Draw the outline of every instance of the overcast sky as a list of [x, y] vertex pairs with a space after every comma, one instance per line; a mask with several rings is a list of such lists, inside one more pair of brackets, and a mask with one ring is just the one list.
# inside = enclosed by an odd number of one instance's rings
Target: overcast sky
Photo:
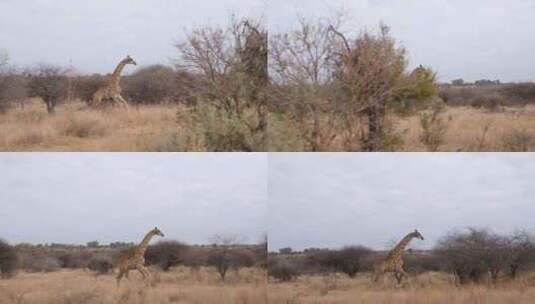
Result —
[[438, 72], [440, 82], [458, 78], [473, 80], [487, 78], [508, 81], [535, 81], [535, 61], [531, 59], [535, 46], [535, 42], [532, 38], [535, 34], [535, 1], [531, 0], [360, 0], [269, 0], [269, 21], [272, 29], [285, 29], [290, 24], [295, 23], [297, 14], [308, 18], [328, 16], [343, 7], [343, 12], [351, 18], [351, 24], [345, 29], [374, 28], [381, 20], [392, 28], [392, 35], [408, 49], [412, 68], [421, 64], [430, 66]]
[[269, 155], [269, 219], [268, 230], [270, 251], [287, 246], [297, 249], [312, 247], [336, 247], [359, 244], [378, 249], [386, 249], [413, 230], [418, 228], [425, 238], [424, 242], [413, 240], [410, 247], [424, 249], [433, 247], [437, 240], [448, 232], [464, 229], [468, 226], [491, 229], [495, 232], [509, 233], [517, 229], [525, 229], [535, 234], [535, 154], [445, 154], [401, 153], [373, 154], [305, 154], [280, 153]]
[[267, 209], [267, 166], [265, 154], [208, 154], [198, 153], [168, 154], [112, 153], [108, 154], [62, 153], [11, 154], [1, 153], [0, 158], [0, 237], [14, 243], [24, 242], [41, 243], [84, 243], [95, 239], [104, 244], [114, 241], [139, 241], [152, 227], [157, 226], [165, 233], [167, 239], [175, 239], [190, 243], [210, 243], [214, 234], [229, 235], [241, 235], [247, 243], [256, 243], [266, 231]]
[[[254, 17], [261, 16], [265, 10], [264, 0], [99, 0], [83, 1], [61, 0], [0, 0], [0, 48], [6, 49], [14, 64], [25, 65], [46, 62], [68, 66], [69, 61], [83, 73], [110, 73], [118, 62], [129, 53], [141, 66], [158, 63], [171, 64], [171, 60], [176, 58], [176, 52], [173, 43], [183, 37], [184, 29], [207, 24], [212, 25], [227, 23], [233, 13], [242, 16], [250, 15]], [[134, 68], [130, 66], [124, 72], [131, 72]]]
[[[341, 8], [352, 18], [348, 28], [354, 31], [364, 27], [373, 28], [381, 21], [391, 26], [393, 34], [409, 51], [412, 67], [423, 64], [437, 69], [441, 82], [461, 77], [470, 80], [486, 78], [508, 81], [535, 81], [535, 62], [532, 55], [535, 48], [535, 1], [531, 0], [339, 0], [165, 0], [103, 0], [83, 1], [61, 0], [0, 0], [0, 47], [8, 50], [14, 64], [25, 65], [43, 62], [65, 65], [69, 64], [69, 59], [83, 73], [109, 73], [127, 53], [132, 55], [140, 65], [159, 63], [169, 64], [176, 55], [172, 42], [182, 37], [185, 28], [206, 24], [221, 24], [227, 22], [232, 13], [244, 16], [263, 16], [268, 20], [270, 30], [274, 31], [292, 28], [298, 15], [309, 17], [324, 17]], [[125, 72], [132, 72], [134, 68], [130, 67]]]

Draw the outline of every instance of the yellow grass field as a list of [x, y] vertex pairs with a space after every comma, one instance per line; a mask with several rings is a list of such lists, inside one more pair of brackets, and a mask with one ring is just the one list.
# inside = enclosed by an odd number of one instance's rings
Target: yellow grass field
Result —
[[411, 278], [410, 282], [404, 283], [400, 286], [395, 284], [394, 278], [387, 278], [376, 285], [372, 283], [370, 274], [358, 276], [354, 279], [350, 279], [346, 276], [341, 274], [334, 274], [322, 276], [304, 276], [293, 282], [281, 283], [269, 280], [269, 304], [373, 304], [377, 303], [386, 304], [497, 304], [511, 303], [520, 304], [535, 303], [535, 276], [524, 277], [512, 282], [505, 282], [494, 285], [475, 285], [456, 287], [451, 276], [439, 273], [427, 273]]
[[108, 304], [133, 303], [140, 304], [144, 303], [151, 304], [182, 303], [201, 304], [258, 304], [266, 303], [266, 280], [265, 273], [257, 269], [241, 269], [239, 273], [228, 271], [226, 282], [222, 282], [213, 269], [202, 269], [197, 273], [183, 267], [179, 267], [167, 273], [152, 271], [153, 275], [149, 284], [144, 283], [139, 274], [131, 272], [129, 280], [124, 280], [118, 288], [113, 274], [96, 276], [92, 273], [81, 270], [65, 270], [49, 273], [20, 273], [14, 278], [6, 280], [0, 280], [0, 304], [38, 304], [74, 304], [91, 303]]
[[177, 106], [147, 106], [133, 107], [128, 111], [121, 108], [111, 108], [101, 111], [89, 109], [83, 103], [75, 103], [58, 106], [54, 115], [48, 115], [41, 102], [33, 102], [22, 108], [11, 109], [7, 114], [0, 114], [0, 150], [5, 151], [152, 151], [158, 148], [162, 140], [166, 140], [173, 132], [177, 132], [179, 127], [176, 121]]
[[[89, 109], [83, 103], [74, 103], [58, 106], [56, 114], [51, 116], [47, 114], [42, 103], [34, 101], [21, 108], [13, 108], [5, 114], [0, 114], [0, 151], [165, 151], [171, 138], [175, 135], [189, 132], [187, 122], [180, 123], [177, 118], [177, 112], [183, 117], [187, 114], [187, 107], [172, 105], [157, 105], [132, 107], [129, 111], [119, 108], [112, 108], [101, 111]], [[439, 146], [439, 151], [519, 151], [526, 150], [535, 151], [535, 105], [518, 108], [504, 108], [499, 111], [491, 111], [466, 107], [450, 107], [441, 116], [447, 125], [443, 144]], [[426, 151], [426, 147], [419, 141], [422, 133], [419, 116], [402, 117], [393, 116], [389, 118], [395, 131], [401, 138], [403, 143], [398, 149], [402, 151]], [[286, 150], [297, 151], [306, 149], [296, 144], [299, 139], [294, 131], [293, 137], [284, 139], [278, 132], [270, 132], [270, 136], [281, 136], [281, 138], [269, 138], [270, 142], [275, 143], [269, 150]], [[188, 151], [206, 151], [200, 144], [186, 147]], [[344, 148], [338, 145], [336, 139], [328, 150], [340, 152]], [[284, 130], [288, 128], [279, 126], [275, 129]], [[286, 147], [285, 141], [290, 140], [290, 144]]]

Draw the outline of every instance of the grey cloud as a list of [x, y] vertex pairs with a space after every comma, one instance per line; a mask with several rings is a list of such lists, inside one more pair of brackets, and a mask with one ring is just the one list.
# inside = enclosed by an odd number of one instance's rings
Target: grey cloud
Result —
[[118, 240], [138, 240], [151, 226], [158, 225], [171, 238], [193, 243], [207, 243], [214, 234], [241, 234], [250, 242], [255, 242], [266, 230], [267, 206], [267, 169], [264, 154], [205, 154], [201, 153], [167, 154], [49, 154], [45, 153], [33, 154], [0, 154], [1, 189], [0, 236], [14, 242], [52, 242], [81, 243], [94, 239], [105, 243]]
[[13, 62], [20, 65], [27, 65], [42, 62], [48, 62], [61, 65], [68, 65], [71, 59], [74, 66], [87, 73], [109, 73], [120, 59], [128, 53], [132, 55], [140, 65], [159, 63], [169, 64], [177, 56], [172, 43], [183, 35], [184, 29], [206, 24], [220, 24], [228, 21], [232, 14], [257, 17], [263, 14], [265, 4], [258, 0], [225, 0], [221, 1], [195, 0], [187, 0], [175, 1], [171, 0], [137, 1], [120, 0], [110, 1], [105, 0], [83, 1], [55, 0], [31, 0], [25, 1], [4, 0], [0, 2], [0, 48], [6, 48]]
[[415, 247], [428, 248], [434, 245], [438, 238], [453, 229], [471, 226], [486, 227], [498, 232], [510, 232], [518, 228], [535, 229], [530, 217], [535, 211], [533, 181], [535, 170], [534, 155], [501, 154], [395, 154], [323, 154], [319, 155], [301, 154], [277, 154], [270, 157], [269, 178], [270, 182], [269, 225], [270, 249], [289, 246], [299, 249], [310, 247], [338, 247], [350, 244], [360, 244], [380, 249], [388, 247], [392, 240], [397, 240], [413, 229], [419, 228], [426, 237], [426, 241], [414, 243]]
[[534, 81], [533, 72], [535, 65], [530, 59], [531, 50], [535, 48], [535, 41], [529, 39], [535, 32], [535, 22], [532, 17], [535, 12], [535, 3], [530, 0], [513, 0], [509, 1], [491, 0], [475, 0], [471, 1], [451, 0], [430, 0], [426, 1], [412, 0], [361, 0], [357, 1], [341, 0], [312, 0], [308, 1], [292, 0], [274, 0], [270, 3], [269, 14], [271, 30], [290, 28], [295, 23], [297, 15], [312, 17], [324, 17], [341, 8], [352, 18], [347, 30], [354, 31], [364, 27], [372, 28], [382, 21], [391, 26], [393, 35], [408, 49], [412, 67], [422, 64], [430, 66], [437, 70], [440, 80], [447, 81], [456, 78], [471, 80], [486, 78], [510, 81]]

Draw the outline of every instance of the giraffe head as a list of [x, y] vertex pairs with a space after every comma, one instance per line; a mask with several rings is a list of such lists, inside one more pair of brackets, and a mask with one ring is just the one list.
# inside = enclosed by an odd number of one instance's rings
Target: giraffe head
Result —
[[151, 232], [154, 236], [155, 235], [162, 237], [164, 237], [163, 231], [162, 233], [157, 227], [154, 227], [153, 231], [152, 229]]
[[412, 231], [412, 237], [422, 240], [424, 240], [424, 238], [416, 228], [413, 233]]
[[130, 55], [126, 55], [128, 56], [122, 61], [126, 64], [138, 65], [137, 64], [133, 59], [132, 59]]

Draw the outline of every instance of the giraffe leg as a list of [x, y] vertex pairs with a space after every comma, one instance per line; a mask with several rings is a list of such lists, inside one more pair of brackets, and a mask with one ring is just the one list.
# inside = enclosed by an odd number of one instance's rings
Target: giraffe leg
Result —
[[125, 108], [128, 109], [129, 107], [128, 103], [121, 95], [117, 94], [118, 95], [115, 95], [113, 99], [114, 99], [115, 102], [121, 105]]
[[401, 270], [398, 270], [397, 274], [399, 275], [398, 284], [402, 282], [400, 281], [404, 278], [407, 278], [408, 280], [409, 276], [408, 273], [406, 273], [403, 269], [399, 269]]
[[142, 266], [142, 268], [145, 273], [148, 279], [149, 278], [151, 277], [150, 271], [149, 273], [148, 269], [144, 266]]
[[402, 274], [398, 272], [394, 272], [394, 276], [398, 284], [400, 284], [402, 279], [403, 274], [402, 276]]
[[125, 274], [125, 270], [121, 269], [120, 268], [119, 273], [116, 279], [117, 283], [117, 285], [118, 287], [122, 278]]
[[97, 92], [94, 96], [91, 104], [89, 104], [93, 107], [97, 107], [102, 101], [102, 95]]
[[374, 275], [374, 282], [377, 283], [379, 279], [382, 275], [382, 273], [378, 271], [376, 271]]
[[142, 274], [144, 280], [150, 277], [150, 274], [148, 270], [143, 265], [139, 265], [135, 268]]

